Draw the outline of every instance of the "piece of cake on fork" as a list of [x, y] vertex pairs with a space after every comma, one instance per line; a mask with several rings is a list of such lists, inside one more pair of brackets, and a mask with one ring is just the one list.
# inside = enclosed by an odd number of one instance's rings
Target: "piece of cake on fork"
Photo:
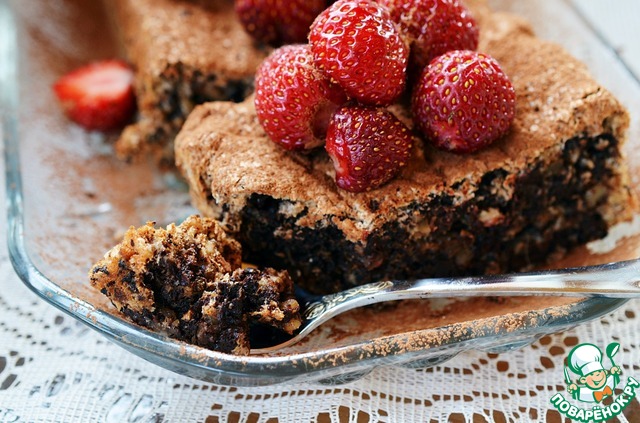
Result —
[[293, 294], [293, 284], [287, 272], [268, 269], [242, 268], [241, 247], [236, 241], [228, 237], [216, 221], [193, 215], [179, 225], [172, 224], [165, 228], [155, 228], [151, 222], [139, 228], [130, 227], [122, 241], [111, 249], [90, 269], [89, 278], [92, 285], [106, 295], [121, 313], [136, 323], [174, 338], [222, 352], [244, 355], [250, 352], [250, 332], [252, 327], [270, 327], [292, 334], [301, 324], [300, 307]]

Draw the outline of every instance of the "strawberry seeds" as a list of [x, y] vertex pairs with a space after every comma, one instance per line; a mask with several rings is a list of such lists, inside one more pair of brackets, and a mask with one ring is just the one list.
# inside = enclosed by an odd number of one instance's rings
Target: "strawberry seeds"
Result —
[[[468, 11], [458, 0], [294, 0], [287, 2], [276, 0], [235, 0], [235, 9], [246, 30], [259, 42], [279, 46], [262, 64], [256, 73], [254, 101], [258, 119], [269, 138], [287, 150], [304, 151], [324, 146], [335, 165], [337, 186], [352, 192], [368, 191], [380, 187], [396, 176], [409, 161], [414, 143], [414, 132], [385, 107], [410, 98], [413, 123], [426, 142], [440, 149], [456, 153], [471, 153], [489, 145], [508, 131], [515, 116], [515, 89], [495, 59], [474, 51], [478, 44], [478, 26]], [[108, 130], [121, 127], [130, 120], [135, 112], [135, 100], [132, 87], [133, 73], [127, 65], [118, 61], [107, 61], [89, 65], [63, 77], [53, 86], [65, 112], [71, 119], [90, 130]], [[309, 44], [301, 44], [307, 36]]]
[[511, 83], [496, 61], [487, 55], [475, 52], [478, 44], [478, 26], [468, 10], [456, 0], [338, 0], [319, 14], [309, 29], [309, 44], [283, 48], [298, 51], [299, 57], [276, 50], [257, 74], [255, 104], [259, 119], [270, 138], [287, 149], [305, 150], [323, 145], [334, 163], [336, 183], [340, 188], [353, 192], [369, 191], [387, 183], [409, 162], [415, 134], [385, 107], [402, 100], [404, 92], [409, 92], [414, 126], [427, 142], [440, 149], [457, 153], [470, 153], [485, 147], [507, 133], [515, 114], [515, 92]]

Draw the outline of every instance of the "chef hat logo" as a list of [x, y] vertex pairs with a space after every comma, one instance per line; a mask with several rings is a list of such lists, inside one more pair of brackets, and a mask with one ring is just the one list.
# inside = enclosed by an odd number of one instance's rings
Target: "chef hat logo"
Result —
[[581, 344], [571, 351], [568, 357], [568, 367], [576, 374], [583, 376], [585, 376], [595, 371], [604, 370], [602, 363], [602, 352], [597, 346], [590, 344]]

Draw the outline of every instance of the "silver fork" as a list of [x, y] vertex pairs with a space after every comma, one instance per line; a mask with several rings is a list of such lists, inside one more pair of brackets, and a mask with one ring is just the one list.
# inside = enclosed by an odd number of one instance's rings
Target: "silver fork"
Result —
[[631, 298], [640, 296], [640, 259], [607, 264], [547, 271], [473, 277], [420, 279], [412, 281], [384, 281], [367, 284], [333, 294], [322, 296], [315, 296], [300, 289], [296, 289], [296, 296], [301, 304], [303, 321], [300, 329], [291, 339], [274, 346], [250, 350], [252, 354], [265, 354], [296, 344], [319, 326], [334, 317], [349, 310], [381, 302], [442, 297], [505, 296], [529, 296], [538, 295], [617, 298]]

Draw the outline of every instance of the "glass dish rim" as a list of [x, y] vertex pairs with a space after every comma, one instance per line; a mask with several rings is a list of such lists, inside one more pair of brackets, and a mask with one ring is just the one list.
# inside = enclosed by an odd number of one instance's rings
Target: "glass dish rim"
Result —
[[[24, 240], [24, 222], [22, 210], [22, 192], [18, 146], [19, 142], [17, 119], [5, 111], [3, 118], [6, 176], [6, 194], [8, 203], [7, 232], [9, 256], [15, 270], [25, 285], [47, 302], [87, 325], [112, 341], [152, 362], [156, 361], [149, 354], [157, 356], [166, 367], [168, 363], [174, 362], [178, 369], [191, 376], [206, 380], [210, 379], [206, 373], [211, 370], [215, 380], [226, 373], [236, 381], [243, 380], [251, 385], [264, 383], [269, 384], [275, 379], [293, 378], [335, 368], [330, 363], [336, 358], [341, 357], [342, 367], [369, 362], [385, 361], [392, 365], [394, 357], [399, 363], [405, 358], [425, 353], [433, 353], [458, 347], [454, 354], [473, 348], [464, 348], [462, 344], [472, 341], [488, 340], [505, 336], [510, 340], [529, 335], [529, 341], [515, 346], [520, 347], [536, 340], [538, 335], [556, 332], [611, 312], [624, 304], [628, 299], [589, 298], [569, 305], [569, 309], [555, 316], [551, 315], [544, 319], [544, 324], [530, 327], [526, 326], [508, 332], [503, 330], [489, 335], [461, 338], [452, 337], [432, 348], [390, 355], [372, 353], [364, 360], [359, 354], [367, 344], [390, 344], [408, 335], [423, 336], [439, 331], [452, 331], [456, 324], [398, 334], [345, 346], [310, 352], [271, 356], [236, 356], [217, 352], [172, 339], [138, 326], [99, 309], [62, 288], [39, 271], [30, 259]], [[483, 319], [484, 323], [480, 328], [488, 328], [500, 315]], [[551, 307], [536, 311], [542, 316], [557, 307]], [[325, 364], [315, 367], [310, 365], [315, 359]], [[502, 339], [496, 345], [509, 344]], [[524, 313], [512, 313], [516, 316]]]

